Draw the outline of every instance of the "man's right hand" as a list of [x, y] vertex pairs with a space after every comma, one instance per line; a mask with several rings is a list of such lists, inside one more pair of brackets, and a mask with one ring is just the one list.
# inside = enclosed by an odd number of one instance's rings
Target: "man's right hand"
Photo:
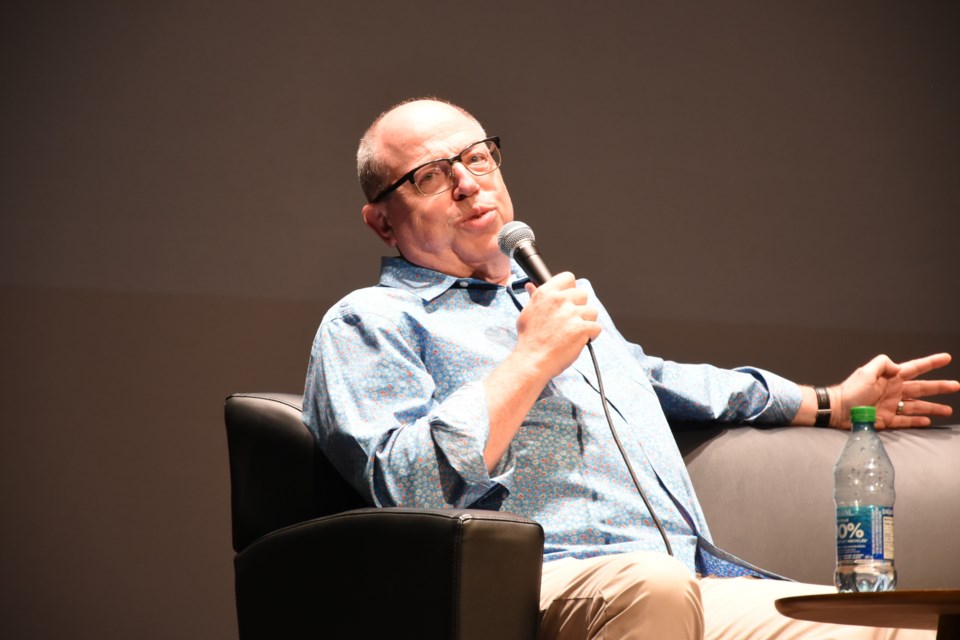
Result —
[[589, 304], [587, 292], [577, 288], [574, 275], [568, 271], [556, 275], [539, 287], [527, 283], [530, 302], [521, 313], [517, 321], [518, 341], [516, 352], [531, 359], [545, 376], [545, 383], [563, 371], [575, 361], [588, 341], [596, 338], [601, 333], [601, 325], [597, 322], [598, 310]]
[[508, 357], [484, 379], [490, 419], [490, 430], [484, 453], [487, 470], [492, 470], [506, 450], [520, 426], [546, 384], [572, 364], [579, 356], [587, 342], [600, 334], [601, 327], [597, 320], [598, 310], [587, 303], [588, 293], [577, 288], [574, 276], [567, 271], [556, 275], [538, 288], [528, 283], [527, 288], [531, 298], [517, 320], [518, 340], [517, 345]]

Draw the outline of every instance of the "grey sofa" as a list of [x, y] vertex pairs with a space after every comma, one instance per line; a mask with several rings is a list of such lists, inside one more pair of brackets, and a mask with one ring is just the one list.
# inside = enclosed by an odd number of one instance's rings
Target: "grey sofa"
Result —
[[[312, 637], [398, 637], [517, 640], [535, 637], [543, 534], [538, 524], [509, 514], [467, 510], [367, 509], [356, 493], [336, 474], [301, 421], [299, 394], [238, 394], [228, 397], [225, 408], [230, 461], [238, 623], [241, 639]], [[832, 468], [847, 435], [842, 431], [808, 428], [729, 428], [707, 425], [675, 425], [674, 430], [717, 544], [751, 562], [797, 580], [831, 584], [834, 558]], [[955, 544], [960, 518], [960, 427], [881, 433], [896, 470], [896, 559], [901, 587], [960, 587], [960, 553]]]
[[[810, 428], [761, 428], [677, 425], [673, 430], [688, 467], [716, 544], [758, 565], [799, 581], [832, 584], [835, 539], [832, 470], [847, 437], [847, 431]], [[960, 426], [879, 432], [895, 468], [895, 556], [899, 588], [957, 588], [960, 584], [960, 474]]]

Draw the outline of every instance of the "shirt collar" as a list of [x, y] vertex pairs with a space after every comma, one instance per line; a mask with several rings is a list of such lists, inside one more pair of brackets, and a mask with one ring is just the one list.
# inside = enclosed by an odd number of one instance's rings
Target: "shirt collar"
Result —
[[[427, 302], [431, 301], [453, 286], [467, 287], [474, 286], [482, 286], [486, 287], [495, 286], [485, 281], [472, 278], [460, 278], [415, 265], [400, 257], [383, 257], [381, 263], [380, 286], [395, 288], [407, 291], [420, 297]], [[529, 279], [515, 262], [511, 259], [511, 275], [510, 286], [523, 285]]]

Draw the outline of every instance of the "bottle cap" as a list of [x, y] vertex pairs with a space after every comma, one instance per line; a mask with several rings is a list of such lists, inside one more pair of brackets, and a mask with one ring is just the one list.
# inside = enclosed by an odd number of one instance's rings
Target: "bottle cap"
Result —
[[859, 406], [851, 408], [851, 421], [854, 423], [874, 423], [876, 420], [876, 408], [872, 406]]

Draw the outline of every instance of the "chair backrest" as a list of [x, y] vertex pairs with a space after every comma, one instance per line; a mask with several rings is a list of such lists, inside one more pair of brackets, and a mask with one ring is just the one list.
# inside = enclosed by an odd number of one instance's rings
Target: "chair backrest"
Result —
[[260, 537], [272, 531], [314, 518], [368, 505], [338, 473], [319, 449], [313, 436], [302, 422], [302, 399], [301, 395], [272, 393], [268, 394], [233, 394], [226, 399], [225, 412], [231, 475], [233, 547], [238, 552]]

